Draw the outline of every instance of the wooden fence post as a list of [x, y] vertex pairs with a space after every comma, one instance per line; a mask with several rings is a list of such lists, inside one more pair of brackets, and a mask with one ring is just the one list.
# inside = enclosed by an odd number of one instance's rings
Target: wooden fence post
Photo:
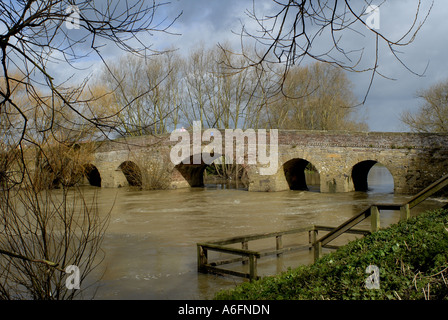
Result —
[[380, 228], [380, 215], [379, 210], [377, 206], [371, 206], [370, 210], [371, 218], [370, 216], [371, 222], [371, 232], [377, 232]]
[[[276, 236], [276, 250], [278, 250], [283, 249], [282, 238], [282, 237], [283, 236], [280, 235]], [[277, 257], [283, 256], [282, 255], [282, 253], [277, 253]]]
[[200, 272], [205, 273], [207, 272], [205, 267], [208, 262], [207, 251], [207, 249], [204, 249], [201, 245], [197, 245], [197, 252], [198, 270]]
[[400, 207], [400, 220], [408, 220], [410, 217], [410, 209], [409, 204], [405, 204], [404, 206]]
[[313, 226], [311, 230], [309, 230], [309, 250], [312, 250], [313, 248], [313, 246], [317, 239], [318, 231], [314, 226]]
[[249, 256], [250, 268], [249, 278], [251, 281], [257, 279], [257, 258], [254, 254], [250, 254]]
[[314, 262], [316, 262], [322, 255], [322, 243], [319, 241], [314, 243]]
[[[248, 250], [248, 241], [244, 241], [240, 243], [242, 243], [242, 249], [244, 250]], [[242, 257], [244, 258], [242, 258], [242, 262], [243, 266], [245, 264], [247, 264], [247, 258]]]

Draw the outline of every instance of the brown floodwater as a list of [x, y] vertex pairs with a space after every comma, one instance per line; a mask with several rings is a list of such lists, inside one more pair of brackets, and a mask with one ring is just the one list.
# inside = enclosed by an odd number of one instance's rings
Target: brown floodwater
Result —
[[[85, 290], [83, 297], [90, 297], [92, 292], [96, 290], [95, 299], [211, 299], [218, 290], [231, 288], [245, 280], [236, 277], [197, 273], [196, 243], [242, 235], [277, 231], [314, 225], [337, 226], [372, 203], [400, 203], [409, 196], [393, 195], [393, 181], [385, 167], [373, 167], [369, 175], [370, 191], [332, 194], [309, 191], [257, 192], [228, 188], [218, 185], [207, 185], [203, 188], [197, 188], [161, 191], [145, 191], [129, 188], [114, 189], [87, 187], [83, 189], [87, 195], [96, 193], [100, 212], [105, 213], [111, 210], [110, 221], [102, 247], [105, 257], [101, 267], [92, 274], [92, 278], [103, 275], [97, 286], [86, 288], [81, 283], [81, 290]], [[312, 251], [306, 250], [279, 258], [263, 258], [259, 260], [258, 270], [261, 275], [275, 274], [288, 268], [312, 262]], [[383, 211], [381, 217], [381, 227], [398, 221], [399, 212]], [[432, 199], [412, 210], [412, 216], [425, 209], [441, 207], [441, 199]], [[298, 240], [307, 245], [308, 233]]]

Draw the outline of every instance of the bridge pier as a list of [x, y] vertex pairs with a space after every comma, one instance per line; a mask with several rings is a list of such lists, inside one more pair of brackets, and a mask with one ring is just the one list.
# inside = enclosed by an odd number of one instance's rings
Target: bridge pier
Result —
[[258, 166], [253, 165], [248, 167], [247, 171], [249, 179], [249, 184], [248, 191], [256, 192], [260, 192], [281, 191], [290, 190], [284, 174], [283, 170], [278, 169], [276, 173], [272, 175], [259, 175], [260, 169]]
[[127, 186], [128, 184], [126, 177], [120, 169], [114, 165], [98, 165], [97, 168], [100, 173], [101, 181], [101, 186], [107, 188], [115, 188]]
[[353, 191], [351, 187], [350, 180], [348, 177], [344, 176], [322, 176], [321, 174], [321, 178], [320, 191], [323, 193], [340, 193]]

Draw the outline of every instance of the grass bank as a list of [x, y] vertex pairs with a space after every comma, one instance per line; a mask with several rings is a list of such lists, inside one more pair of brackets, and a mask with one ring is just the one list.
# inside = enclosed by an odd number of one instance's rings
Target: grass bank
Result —
[[[336, 251], [326, 255], [313, 264], [296, 268], [275, 276], [265, 277], [257, 281], [244, 283], [230, 290], [222, 291], [216, 294], [215, 299], [260, 300], [271, 300], [282, 299], [291, 300], [298, 299], [311, 300], [334, 299], [338, 300], [345, 299], [353, 300], [370, 299], [401, 299], [405, 300], [424, 299], [448, 299], [448, 210], [440, 209], [424, 213], [405, 222], [399, 223], [361, 239], [353, 241]], [[372, 274], [366, 273], [366, 268], [370, 265], [376, 265], [379, 269], [379, 289], [367, 289], [366, 280]]]

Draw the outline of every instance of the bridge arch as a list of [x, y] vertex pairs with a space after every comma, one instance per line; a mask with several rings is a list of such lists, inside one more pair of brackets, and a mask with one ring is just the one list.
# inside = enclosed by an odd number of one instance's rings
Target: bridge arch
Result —
[[174, 169], [178, 171], [188, 184], [191, 187], [203, 187], [204, 185], [203, 177], [204, 171], [208, 165], [204, 164], [185, 164], [181, 163], [177, 165], [176, 165]]
[[394, 183], [395, 188], [395, 178], [391, 171], [382, 163], [376, 160], [365, 160], [359, 162], [352, 167], [351, 177], [353, 182], [353, 186], [355, 191], [363, 191], [365, 192], [370, 190], [368, 182], [368, 177], [369, 173], [373, 166], [378, 165], [384, 166], [387, 170], [391, 177]]
[[[203, 158], [204, 153], [200, 153], [200, 158], [199, 154], [193, 155], [185, 159], [174, 167], [175, 170], [180, 173], [180, 174], [190, 187], [204, 187], [204, 172], [209, 165], [203, 161], [204, 157]], [[217, 154], [213, 154], [212, 158], [207, 160], [215, 160], [222, 156]], [[200, 159], [200, 163], [195, 163], [198, 158]]]
[[[214, 154], [210, 157], [210, 153], [201, 153], [201, 163], [192, 163], [195, 156], [191, 156], [188, 161], [184, 161], [175, 166], [174, 168], [183, 178], [187, 182], [190, 187], [204, 187], [205, 184], [204, 179], [204, 174], [207, 168], [213, 165], [213, 162], [217, 161], [223, 156], [219, 154]], [[246, 170], [245, 165], [240, 165], [242, 169], [241, 176], [247, 178], [248, 174], [248, 170]], [[206, 164], [204, 161], [202, 155], [208, 156]], [[199, 157], [196, 155], [198, 159]]]
[[128, 182], [129, 186], [142, 186], [142, 173], [139, 167], [135, 162], [127, 160], [121, 163], [118, 168], [120, 169], [126, 178], [127, 182]]
[[[320, 184], [320, 174], [318, 169], [309, 161], [305, 159], [301, 158], [294, 158], [287, 161], [283, 164], [283, 169], [284, 175], [290, 190], [309, 190], [310, 185], [313, 184], [313, 185]], [[308, 171], [317, 173], [317, 181], [310, 181], [311, 175], [305, 173]]]
[[92, 164], [88, 164], [84, 166], [84, 175], [85, 177], [88, 181], [91, 186], [101, 187], [101, 175], [98, 169], [95, 165]]

